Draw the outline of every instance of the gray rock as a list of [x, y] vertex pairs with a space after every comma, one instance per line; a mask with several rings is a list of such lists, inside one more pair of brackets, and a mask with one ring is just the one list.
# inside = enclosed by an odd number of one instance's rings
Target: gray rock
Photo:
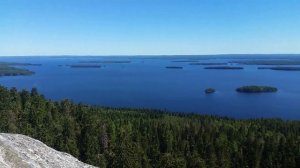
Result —
[[18, 134], [12, 134], [0, 133], [0, 167], [3, 168], [94, 168], [94, 166], [89, 165], [82, 162], [77, 159], [69, 154], [62, 152], [57, 151], [49, 147], [40, 141], [34, 139], [27, 136], [22, 135]]

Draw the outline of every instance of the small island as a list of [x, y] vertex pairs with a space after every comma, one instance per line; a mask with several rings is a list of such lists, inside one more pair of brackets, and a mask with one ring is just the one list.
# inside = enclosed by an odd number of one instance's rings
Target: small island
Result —
[[205, 66], [214, 65], [227, 65], [227, 63], [191, 63], [188, 65], [207, 65]]
[[30, 63], [26, 63], [12, 62], [0, 62], [0, 66], [40, 66], [43, 64], [36, 64]]
[[179, 66], [166, 66], [167, 69], [183, 69], [183, 67]]
[[174, 60], [176, 61], [171, 61], [174, 62], [187, 63], [196, 63], [200, 61], [196, 60]]
[[236, 89], [237, 92], [250, 93], [258, 93], [273, 92], [277, 92], [278, 90], [277, 88], [269, 86], [259, 86], [254, 85], [250, 86], [244, 86]]
[[284, 71], [300, 71], [300, 67], [258, 67], [258, 69], [267, 69], [271, 70]]
[[69, 67], [74, 68], [101, 68], [101, 66], [99, 65], [85, 65], [79, 64], [81, 65], [69, 65]]
[[204, 67], [204, 69], [209, 69], [224, 70], [240, 70], [245, 69], [243, 67], [239, 67], [227, 66], [214, 66], [210, 67]]
[[282, 59], [278, 60], [250, 60], [234, 61], [229, 62], [232, 63], [247, 65], [300, 65], [300, 60], [293, 60]]
[[93, 63], [108, 64], [124, 64], [131, 63], [131, 61], [123, 60], [114, 60], [116, 61], [112, 60], [105, 60], [101, 61], [82, 61], [79, 63]]
[[207, 88], [206, 90], [205, 88], [205, 93], [208, 94], [210, 94], [215, 93], [215, 89], [213, 88]]
[[18, 68], [5, 65], [0, 65], [0, 76], [25, 76], [32, 75], [35, 73], [31, 71], [26, 69]]

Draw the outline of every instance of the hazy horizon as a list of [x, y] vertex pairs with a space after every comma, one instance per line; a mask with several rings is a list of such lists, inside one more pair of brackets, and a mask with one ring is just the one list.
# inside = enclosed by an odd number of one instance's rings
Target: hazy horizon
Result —
[[123, 54], [115, 55], [95, 55], [81, 54], [77, 54], [71, 55], [73, 54], [63, 55], [46, 55], [48, 54], [40, 55], [0, 55], [0, 57], [139, 57], [139, 56], [143, 57], [147, 57], [147, 56], [151, 57], [170, 56], [175, 56], [173, 57], [182, 56], [242, 56], [276, 56], [300, 56], [300, 53], [283, 53], [275, 54], [265, 53], [249, 54], [245, 54], [241, 53], [243, 54], [155, 54], [157, 55], [151, 54], [137, 54], [121, 55]]

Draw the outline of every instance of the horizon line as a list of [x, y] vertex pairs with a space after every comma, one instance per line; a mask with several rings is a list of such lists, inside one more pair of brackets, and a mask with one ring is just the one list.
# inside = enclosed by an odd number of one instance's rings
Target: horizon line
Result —
[[128, 56], [230, 56], [228, 55], [236, 56], [262, 55], [278, 55], [276, 56], [285, 55], [299, 55], [300, 57], [300, 53], [261, 53], [247, 54], [243, 53], [239, 54], [233, 54], [227, 53], [229, 54], [111, 54], [103, 55], [99, 54], [99, 55], [90, 54], [84, 55], [86, 54], [73, 54], [75, 55], [69, 54], [65, 54], [59, 55], [61, 54], [49, 55], [48, 54], [42, 55], [0, 55], [0, 57], [109, 57]]

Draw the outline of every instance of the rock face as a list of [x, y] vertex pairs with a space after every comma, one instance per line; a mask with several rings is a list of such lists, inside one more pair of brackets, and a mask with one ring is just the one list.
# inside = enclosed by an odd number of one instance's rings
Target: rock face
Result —
[[69, 154], [62, 152], [57, 151], [51, 148], [39, 141], [31, 138], [27, 136], [16, 134], [12, 134], [0, 133], [0, 167], [3, 168], [63, 168], [94, 168], [94, 166], [88, 165], [80, 161]]

